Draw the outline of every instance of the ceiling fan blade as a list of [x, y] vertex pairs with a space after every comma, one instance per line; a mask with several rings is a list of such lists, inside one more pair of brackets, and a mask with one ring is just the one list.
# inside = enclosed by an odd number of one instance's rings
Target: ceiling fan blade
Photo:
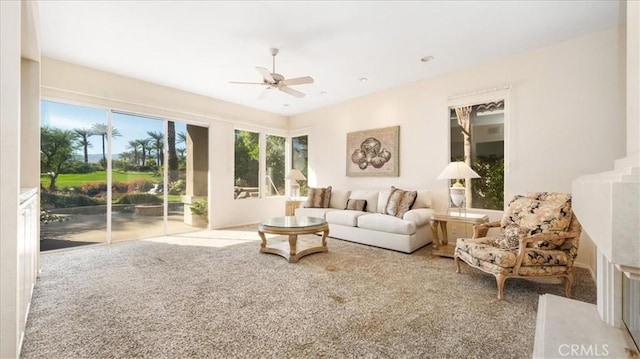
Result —
[[260, 99], [262, 99], [266, 97], [272, 88], [270, 87], [266, 87], [260, 94], [257, 98]]
[[309, 76], [304, 76], [306, 77], [301, 77], [283, 80], [281, 83], [288, 86], [291, 85], [296, 85], [309, 84], [314, 82], [313, 78]]
[[305, 94], [301, 92], [285, 86], [281, 86], [277, 88], [281, 91], [296, 97], [299, 98], [301, 98], [305, 96]]
[[233, 81], [229, 81], [229, 83], [234, 84], [251, 84], [260, 85], [264, 85], [264, 83], [245, 82], [239, 82]]
[[263, 77], [268, 83], [276, 83], [275, 79], [273, 78], [271, 74], [266, 68], [260, 67], [256, 67], [256, 69]]

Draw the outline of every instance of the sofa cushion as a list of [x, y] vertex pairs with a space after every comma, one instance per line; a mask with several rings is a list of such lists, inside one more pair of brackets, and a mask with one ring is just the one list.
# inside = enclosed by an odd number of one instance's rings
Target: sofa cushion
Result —
[[363, 199], [367, 201], [367, 205], [365, 209], [367, 212], [374, 213], [377, 211], [378, 205], [378, 195], [379, 195], [378, 191], [370, 191], [356, 190], [351, 192], [349, 199]]
[[416, 224], [412, 221], [406, 220], [392, 216], [379, 213], [372, 214], [369, 214], [358, 217], [357, 222], [358, 227], [373, 230], [390, 233], [403, 234], [411, 235], [415, 233], [416, 229]]
[[349, 210], [361, 211], [365, 211], [366, 205], [367, 204], [366, 200], [360, 199], [348, 199], [346, 209]]
[[413, 209], [406, 212], [403, 217], [404, 220], [412, 221], [417, 227], [421, 227], [429, 223], [431, 217], [434, 213], [433, 209], [421, 208]]
[[310, 187], [308, 192], [307, 201], [304, 207], [311, 208], [328, 208], [330, 204], [331, 191], [332, 187], [330, 186], [324, 188], [314, 188]]
[[339, 209], [345, 209], [347, 206], [347, 202], [349, 198], [351, 192], [350, 190], [346, 190], [332, 189], [330, 198], [330, 202], [329, 207]]
[[339, 210], [332, 208], [297, 208], [295, 211], [295, 216], [300, 217], [304, 216], [321, 218], [325, 219], [327, 213], [335, 211], [339, 211]]
[[402, 218], [404, 215], [411, 207], [415, 201], [417, 195], [417, 191], [407, 191], [391, 186], [391, 193], [389, 196], [385, 209], [384, 213], [387, 214]]
[[390, 195], [391, 194], [391, 190], [381, 190], [383, 191], [379, 191], [378, 200], [378, 204], [376, 212], [379, 213], [385, 213], [385, 209]]
[[418, 189], [416, 198], [411, 208], [413, 209], [422, 208], [431, 208], [432, 206], [432, 201], [430, 192], [427, 190], [419, 190]]
[[369, 215], [365, 212], [356, 210], [337, 210], [335, 211], [331, 211], [326, 213], [326, 221], [331, 224], [336, 224], [353, 227], [357, 226], [357, 220], [360, 216]]

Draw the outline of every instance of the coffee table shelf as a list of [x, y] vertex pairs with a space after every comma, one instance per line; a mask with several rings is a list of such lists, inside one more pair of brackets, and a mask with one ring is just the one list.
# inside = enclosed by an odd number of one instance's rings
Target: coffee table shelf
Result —
[[[261, 238], [260, 253], [269, 253], [279, 255], [287, 259], [289, 263], [296, 263], [302, 257], [310, 254], [328, 251], [326, 239], [329, 233], [329, 227], [325, 220], [321, 218], [311, 217], [302, 217], [286, 216], [273, 218], [263, 221], [259, 226], [258, 233]], [[271, 234], [284, 235], [288, 236], [288, 241], [280, 242], [267, 243], [265, 233]], [[319, 244], [315, 243], [310, 239], [305, 239], [298, 242], [298, 235], [310, 234], [314, 234], [322, 232], [322, 237]]]

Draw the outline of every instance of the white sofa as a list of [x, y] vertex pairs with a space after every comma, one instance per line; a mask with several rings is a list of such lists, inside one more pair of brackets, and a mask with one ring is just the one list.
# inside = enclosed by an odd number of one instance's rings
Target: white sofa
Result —
[[[409, 211], [401, 218], [383, 213], [391, 190], [374, 191], [356, 190], [352, 191], [344, 190], [332, 190], [329, 208], [309, 208], [303, 207], [296, 209], [295, 215], [325, 218], [329, 225], [329, 236], [331, 237], [407, 253], [411, 253], [432, 242], [432, 236], [430, 228], [430, 218], [433, 213], [431, 197], [429, 192], [425, 190], [418, 190], [417, 198]], [[363, 199], [367, 201], [365, 211], [346, 210], [348, 199]]]

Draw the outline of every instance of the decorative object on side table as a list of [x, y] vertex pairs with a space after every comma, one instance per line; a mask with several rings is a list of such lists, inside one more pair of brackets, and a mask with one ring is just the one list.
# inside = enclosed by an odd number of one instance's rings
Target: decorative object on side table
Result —
[[[450, 187], [450, 196], [451, 200], [449, 204], [448, 213], [452, 205], [458, 209], [458, 214], [466, 213], [466, 203], [467, 205], [466, 196], [467, 198], [466, 188], [469, 187], [469, 182], [471, 178], [479, 178], [481, 177], [464, 162], [460, 161], [452, 162], [438, 175], [437, 179], [445, 179], [449, 180], [454, 179], [457, 181]], [[460, 179], [465, 179], [465, 186], [460, 181]]]
[[[452, 214], [446, 213], [448, 214], [432, 214], [430, 221], [433, 238], [433, 250], [432, 254], [435, 255], [453, 258], [455, 250], [455, 242], [452, 246], [448, 244], [447, 222], [462, 223], [466, 225], [469, 224], [473, 225], [486, 223], [490, 220], [487, 215], [471, 213], [464, 213]], [[438, 231], [438, 227], [440, 227], [442, 233], [442, 237], [439, 236]]]
[[301, 180], [303, 181], [307, 179], [301, 171], [297, 169], [291, 169], [285, 178], [290, 180], [291, 182], [291, 195], [292, 199], [297, 200], [299, 200], [300, 196], [300, 186], [297, 181]]

